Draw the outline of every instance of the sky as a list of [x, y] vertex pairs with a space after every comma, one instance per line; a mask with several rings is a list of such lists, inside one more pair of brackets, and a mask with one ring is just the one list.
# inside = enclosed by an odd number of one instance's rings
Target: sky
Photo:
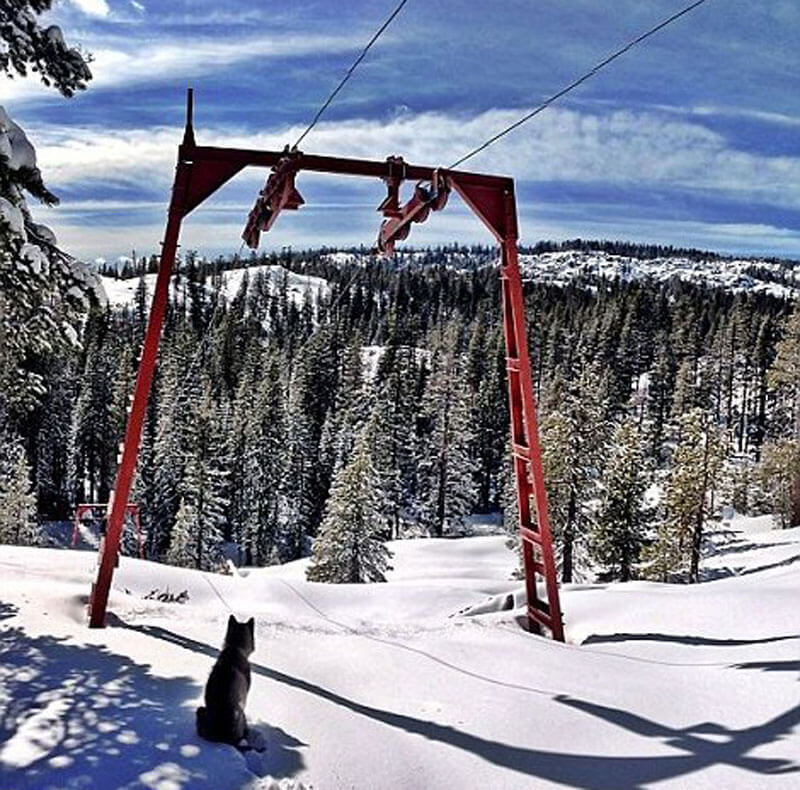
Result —
[[[532, 244], [542, 239], [605, 238], [709, 249], [727, 253], [800, 258], [800, 5], [794, 0], [710, 0], [625, 55], [556, 104], [464, 165], [469, 170], [513, 176], [516, 181], [521, 243]], [[195, 89], [195, 127], [198, 144], [277, 149], [294, 142], [394, 5], [396, 0], [261, 0], [60, 0], [43, 19], [61, 26], [68, 42], [91, 53], [94, 78], [86, 91], [69, 100], [31, 79], [0, 79], [0, 103], [31, 137], [46, 182], [62, 201], [57, 209], [36, 208], [36, 218], [52, 226], [64, 248], [85, 259], [157, 252], [163, 234], [188, 85]], [[304, 152], [379, 159], [395, 154], [420, 165], [447, 166], [561, 88], [629, 40], [686, 5], [688, 0], [409, 0], [302, 145]], [[301, 173], [297, 184], [307, 203], [299, 212], [285, 213], [262, 241], [264, 248], [373, 245], [380, 222], [381, 182]], [[236, 253], [246, 216], [267, 173], [251, 167], [186, 218], [181, 245], [208, 255]], [[492, 243], [487, 230], [453, 197], [446, 209], [413, 228], [407, 244]]]

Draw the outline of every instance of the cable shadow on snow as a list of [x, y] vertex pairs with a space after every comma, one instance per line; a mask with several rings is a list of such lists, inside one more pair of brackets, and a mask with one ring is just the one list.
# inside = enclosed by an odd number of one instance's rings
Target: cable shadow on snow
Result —
[[607, 635], [599, 634], [591, 635], [582, 641], [581, 645], [587, 645], [642, 641], [655, 641], [693, 646], [728, 647], [744, 646], [777, 642], [789, 640], [800, 640], [800, 635], [784, 635], [772, 637], [749, 639], [721, 639], [689, 635], [678, 635], [655, 633], [616, 633]]
[[[672, 756], [634, 757], [612, 757], [563, 753], [533, 749], [491, 740], [439, 723], [374, 707], [351, 699], [306, 680], [250, 662], [253, 673], [318, 697], [382, 724], [463, 750], [500, 767], [582, 790], [611, 790], [643, 788], [655, 782], [687, 775], [717, 765], [724, 765], [763, 775], [800, 772], [800, 766], [789, 759], [747, 757], [748, 752], [761, 745], [771, 743], [790, 733], [800, 722], [800, 704], [765, 723], [741, 730], [732, 730], [711, 721], [682, 729], [675, 729], [631, 713], [563, 695], [551, 696], [552, 700], [614, 725], [642, 738], [669, 745], [683, 752]], [[216, 650], [210, 646], [159, 627], [126, 625], [132, 629], [206, 655], [216, 654]], [[717, 739], [707, 740], [704, 735]]]
[[[32, 637], [16, 627], [0, 629], [0, 690], [8, 701], [0, 707], [0, 786], [4, 790], [80, 788], [84, 790], [105, 790], [125, 786], [168, 786], [177, 790], [231, 786], [231, 778], [241, 777], [241, 784], [253, 778], [240, 754], [231, 747], [205, 743], [195, 733], [194, 701], [200, 697], [203, 689], [190, 677], [161, 678], [151, 674], [151, 665], [138, 663], [103, 646], [68, 644], [65, 639], [48, 636]], [[302, 767], [302, 757], [295, 752], [293, 761], [282, 747], [278, 761], [287, 777]]]
[[758, 670], [766, 672], [798, 672], [800, 677], [800, 660], [778, 660], [774, 661], [753, 661], [733, 665], [733, 669]]

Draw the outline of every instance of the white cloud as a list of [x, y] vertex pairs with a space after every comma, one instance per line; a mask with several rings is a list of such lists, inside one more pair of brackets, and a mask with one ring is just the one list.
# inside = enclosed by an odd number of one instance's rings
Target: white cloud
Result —
[[92, 16], [105, 17], [109, 15], [110, 9], [106, 0], [71, 0], [72, 4], [85, 13]]
[[[690, 120], [645, 113], [588, 114], [555, 109], [466, 164], [465, 169], [510, 174], [521, 182], [565, 181], [624, 191], [626, 187], [690, 191], [701, 197], [800, 209], [800, 158], [764, 156], [731, 148], [723, 137]], [[121, 130], [41, 127], [28, 130], [37, 142], [39, 164], [54, 191], [71, 185], [102, 196], [108, 184], [144, 189], [150, 201], [155, 189], [168, 202], [181, 128]], [[318, 125], [305, 143], [306, 151], [377, 160], [398, 153], [414, 164], [446, 165], [518, 116], [516, 111], [494, 110], [468, 119], [435, 114], [402, 115], [383, 122], [358, 119]], [[569, 215], [558, 206], [521, 207], [523, 239], [576, 236], [613, 236], [739, 251], [765, 250], [784, 255], [800, 255], [800, 233], [773, 227], [766, 216], [762, 225], [675, 223], [637, 217], [634, 208], [623, 218], [602, 207], [579, 205]], [[375, 214], [367, 207], [347, 214], [318, 211], [322, 202], [330, 202], [331, 177], [302, 173], [297, 182], [309, 205], [281, 222], [267, 243], [307, 246], [314, 243], [370, 244], [377, 227]], [[217, 250], [237, 241], [243, 219], [266, 171], [253, 167], [238, 176], [235, 185], [198, 211], [187, 226], [187, 244]], [[124, 237], [123, 249], [130, 245], [129, 235], [142, 233], [136, 247], [153, 248], [163, 232], [161, 217], [150, 205], [119, 205], [118, 231], [89, 229], [75, 230], [76, 251], [91, 255], [118, 250], [112, 239]], [[274, 129], [251, 135], [239, 129], [200, 129], [196, 129], [199, 144], [277, 150], [297, 138], [301, 127]], [[449, 209], [413, 233], [413, 241], [489, 241], [482, 228], [469, 217]], [[336, 179], [337, 201], [377, 205], [383, 188], [376, 180]], [[70, 205], [59, 215], [69, 222]], [[102, 210], [102, 197], [94, 198], [98, 211]]]
[[[252, 60], [258, 60], [259, 67], [265, 75], [270, 72], [265, 62], [273, 58], [300, 57], [324, 53], [335, 54], [354, 51], [362, 43], [357, 36], [311, 35], [281, 35], [225, 39], [194, 37], [190, 45], [181, 40], [169, 40], [147, 45], [136, 39], [113, 38], [107, 34], [96, 40], [87, 35], [80, 42], [94, 57], [91, 67], [94, 77], [88, 88], [93, 91], [137, 84], [153, 85], [160, 82], [192, 79], [215, 72], [224, 67]], [[33, 75], [26, 78], [8, 81], [3, 90], [3, 101], [13, 100], [17, 105], [47, 97], [54, 101], [60, 101], [60, 97], [50, 89], [45, 88]], [[113, 40], [114, 46], [109, 47], [109, 40]]]
[[[800, 157], [767, 156], [731, 148], [723, 137], [699, 124], [656, 115], [621, 112], [598, 116], [569, 110], [553, 110], [463, 165], [465, 169], [510, 174], [522, 182], [561, 181], [621, 187], [629, 186], [695, 190], [734, 200], [765, 203], [786, 208], [800, 208]], [[54, 132], [52, 128], [30, 129], [37, 143], [40, 166], [54, 186], [92, 180], [166, 186], [171, 183], [176, 150], [183, 131], [176, 128], [120, 130], [70, 128]], [[356, 119], [318, 125], [306, 141], [305, 149], [318, 153], [376, 159], [399, 153], [414, 163], [445, 166], [518, 116], [517, 111], [493, 110], [468, 119], [434, 113], [399, 116], [388, 121]], [[225, 129], [200, 129], [196, 133], [200, 144], [279, 150], [299, 135], [301, 127], [276, 129], [257, 134]]]

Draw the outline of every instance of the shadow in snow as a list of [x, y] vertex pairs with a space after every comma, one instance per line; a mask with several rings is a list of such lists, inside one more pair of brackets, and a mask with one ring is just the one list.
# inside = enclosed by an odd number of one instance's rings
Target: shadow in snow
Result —
[[800, 673], [800, 660], [778, 660], [776, 661], [757, 661], [749, 662], [733, 665], [733, 668], [740, 669], [759, 670], [767, 672], [796, 672]]
[[[150, 664], [139, 664], [104, 647], [67, 644], [64, 639], [47, 636], [31, 637], [18, 628], [0, 629], [0, 692], [9, 701], [0, 708], [0, 786], [5, 790], [28, 788], [80, 788], [84, 790], [104, 790], [125, 786], [168, 786], [174, 789], [237, 787], [253, 779], [240, 753], [228, 746], [205, 743], [195, 734], [195, 705], [189, 703], [200, 698], [203, 689], [190, 677], [163, 678], [152, 676]], [[281, 746], [275, 757], [286, 777], [302, 767], [302, 756]], [[287, 744], [290, 737], [279, 733]]]
[[[758, 746], [773, 742], [792, 731], [800, 722], [800, 704], [770, 721], [742, 730], [732, 730], [714, 723], [705, 723], [682, 729], [674, 729], [628, 712], [561, 695], [551, 697], [556, 701], [647, 739], [657, 739], [683, 752], [673, 756], [635, 757], [613, 757], [561, 753], [516, 746], [480, 737], [443, 724], [373, 707], [348, 698], [308, 681], [250, 662], [254, 673], [321, 698], [385, 725], [463, 750], [502, 768], [586, 790], [635, 790], [659, 781], [687, 775], [717, 765], [726, 765], [759, 774], [774, 774], [800, 771], [800, 767], [790, 760], [748, 757], [747, 753]], [[216, 654], [216, 650], [210, 646], [159, 627], [149, 626], [125, 626], [206, 655]], [[714, 741], [706, 740], [703, 735], [714, 736]]]
[[764, 571], [788, 566], [792, 565], [800, 560], [800, 554], [796, 554], [786, 559], [756, 567], [745, 569], [738, 575], [743, 576]]
[[591, 635], [582, 642], [583, 645], [640, 641], [656, 641], [697, 646], [733, 647], [769, 643], [790, 640], [800, 640], [800, 635], [789, 635], [752, 639], [718, 639], [707, 637], [684, 635], [676, 635], [653, 633], [617, 633], [606, 635]]

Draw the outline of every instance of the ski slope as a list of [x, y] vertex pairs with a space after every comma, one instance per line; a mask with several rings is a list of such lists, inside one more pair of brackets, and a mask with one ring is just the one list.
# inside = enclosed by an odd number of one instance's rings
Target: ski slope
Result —
[[[530, 788], [800, 788], [800, 617], [800, 530], [772, 531], [764, 521], [735, 519], [714, 532], [703, 568], [710, 581], [693, 587], [650, 583], [566, 586], [563, 597], [568, 645], [530, 636], [517, 625], [523, 609], [502, 608], [521, 601], [520, 584], [510, 579], [516, 561], [501, 536], [395, 542], [392, 576], [387, 584], [334, 586], [304, 582], [304, 561], [220, 577], [123, 557], [113, 583], [108, 629], [88, 631], [84, 611], [96, 555], [90, 552], [0, 546], [0, 788], [26, 788], [180, 788], [337, 789]], [[230, 606], [240, 618], [255, 616], [257, 625], [248, 719], [269, 746], [263, 754], [202, 742], [194, 732], [194, 714], [225, 629]], [[145, 597], [155, 589], [189, 593], [186, 604], [167, 604]]]

